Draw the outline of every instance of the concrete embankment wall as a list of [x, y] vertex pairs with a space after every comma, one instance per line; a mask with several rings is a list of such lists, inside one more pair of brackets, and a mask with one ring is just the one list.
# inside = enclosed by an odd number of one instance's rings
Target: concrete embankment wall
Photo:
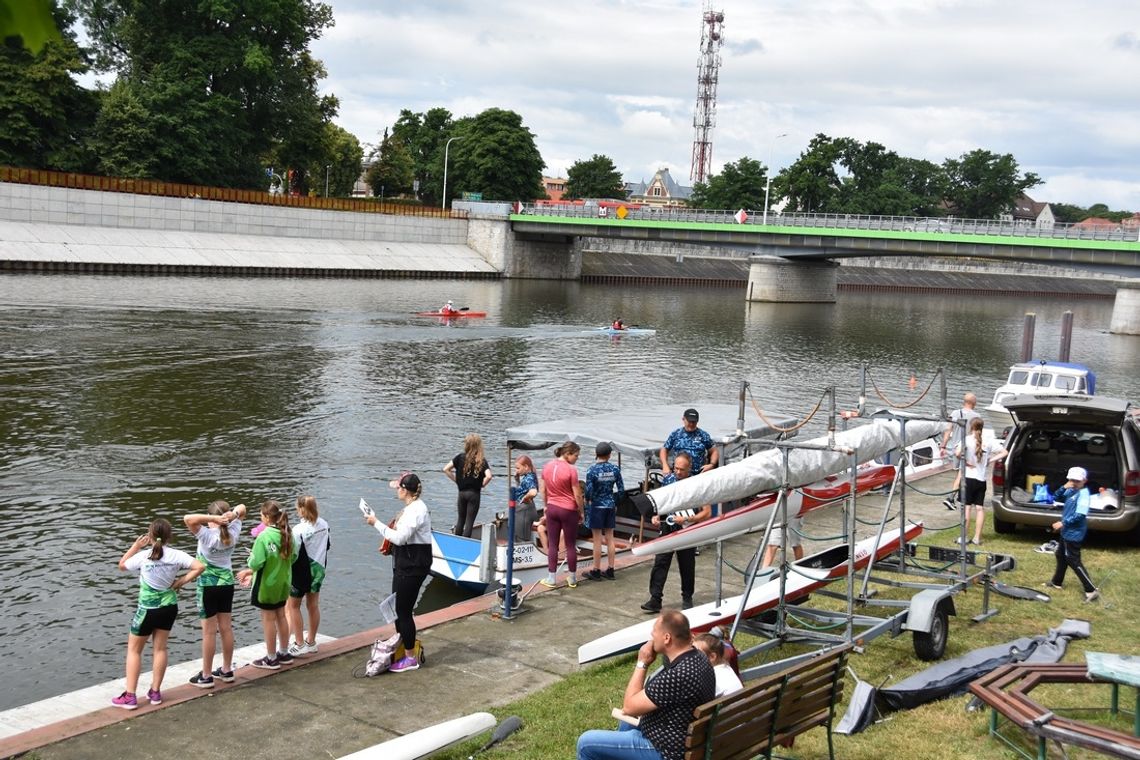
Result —
[[175, 272], [233, 274], [295, 274], [349, 276], [498, 277], [499, 269], [467, 245], [467, 220], [304, 209], [5, 183], [0, 183], [0, 269], [42, 271]]

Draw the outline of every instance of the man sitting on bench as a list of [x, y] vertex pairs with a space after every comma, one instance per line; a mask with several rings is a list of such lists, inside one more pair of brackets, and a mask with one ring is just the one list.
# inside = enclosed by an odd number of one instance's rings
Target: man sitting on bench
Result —
[[[688, 619], [678, 610], [664, 610], [654, 623], [650, 640], [641, 647], [623, 699], [622, 711], [625, 715], [641, 719], [636, 727], [622, 722], [617, 730], [589, 730], [581, 735], [577, 744], [577, 760], [622, 760], [632, 757], [683, 760], [686, 733], [696, 707], [714, 699], [716, 679], [711, 664], [703, 653], [693, 648]], [[664, 668], [646, 684], [647, 671], [660, 655], [665, 655]]]

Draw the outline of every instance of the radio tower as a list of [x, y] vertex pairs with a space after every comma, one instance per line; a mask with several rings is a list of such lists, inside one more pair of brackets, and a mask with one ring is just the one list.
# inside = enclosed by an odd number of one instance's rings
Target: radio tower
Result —
[[693, 144], [690, 179], [695, 182], [706, 182], [711, 172], [712, 156], [712, 145], [711, 136], [715, 123], [718, 75], [721, 62], [720, 50], [723, 43], [723, 12], [711, 10], [711, 0], [705, 0], [702, 11], [702, 28], [698, 69], [697, 101], [694, 113], [695, 136]]

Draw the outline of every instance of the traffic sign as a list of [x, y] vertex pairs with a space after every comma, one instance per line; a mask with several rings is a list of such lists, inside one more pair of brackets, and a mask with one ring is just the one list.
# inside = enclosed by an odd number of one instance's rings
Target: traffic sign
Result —
[[744, 209], [740, 209], [734, 216], [735, 221], [739, 224], [744, 224], [748, 220], [749, 216]]

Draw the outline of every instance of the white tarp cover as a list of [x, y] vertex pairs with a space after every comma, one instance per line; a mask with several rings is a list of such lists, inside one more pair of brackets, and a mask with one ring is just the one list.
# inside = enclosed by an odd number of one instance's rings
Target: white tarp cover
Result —
[[[740, 407], [735, 404], [698, 402], [687, 404], [659, 405], [608, 413], [526, 424], [506, 430], [508, 443], [515, 448], [535, 448], [544, 443], [558, 443], [568, 440], [576, 442], [590, 455], [598, 442], [607, 441], [624, 457], [631, 457], [647, 466], [654, 466], [660, 448], [671, 431], [681, 426], [683, 412], [690, 407], [697, 409], [700, 415], [699, 427], [709, 433], [716, 443], [735, 441]], [[746, 438], [773, 437], [776, 432], [759, 418], [753, 410], [746, 408], [744, 425]], [[782, 428], [795, 425], [796, 419], [776, 414], [766, 414], [771, 421]]]
[[[782, 451], [769, 449], [728, 465], [655, 489], [638, 498], [647, 498], [659, 515], [707, 504], [746, 498], [762, 492], [779, 488], [784, 483], [784, 460]], [[856, 449], [859, 462], [869, 461], [884, 454], [942, 433], [947, 423], [922, 420], [907, 420], [905, 442], [902, 435], [902, 422], [895, 420], [879, 419], [835, 435], [836, 447]], [[789, 486], [796, 487], [806, 485], [846, 469], [850, 463], [848, 455], [840, 451], [792, 448], [788, 453]], [[829, 439], [825, 436], [801, 442], [805, 445], [826, 445]]]

